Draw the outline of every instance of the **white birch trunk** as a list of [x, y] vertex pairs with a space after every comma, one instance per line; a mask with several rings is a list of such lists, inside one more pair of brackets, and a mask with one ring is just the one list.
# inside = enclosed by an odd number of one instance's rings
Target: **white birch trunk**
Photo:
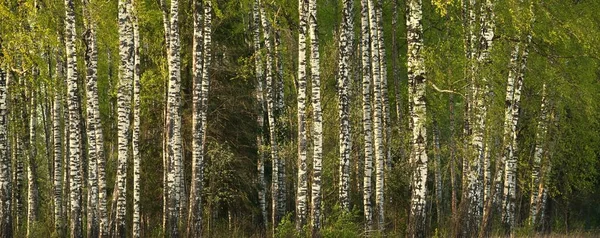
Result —
[[546, 84], [543, 84], [542, 93], [541, 105], [540, 109], [541, 115], [537, 123], [535, 143], [534, 156], [532, 166], [532, 176], [531, 174], [532, 182], [531, 186], [530, 207], [530, 212], [529, 225], [535, 228], [539, 212], [540, 204], [540, 189], [543, 193], [543, 189], [538, 188], [543, 187], [540, 178], [541, 178], [540, 174], [542, 158], [545, 154], [546, 137], [548, 128], [547, 115], [547, 107]]
[[97, 82], [97, 58], [96, 33], [96, 26], [92, 19], [91, 14], [92, 7], [89, 5], [89, 1], [86, 0], [83, 7], [86, 30], [85, 34], [86, 48], [85, 62], [87, 71], [86, 76], [87, 83], [86, 88], [87, 117], [86, 130], [88, 142], [88, 178], [87, 209], [87, 237], [99, 237], [98, 204], [98, 176], [97, 178], [98, 159], [97, 134], [99, 130], [98, 128], [100, 124], [95, 115], [97, 113], [99, 114], [97, 105], [98, 101]]
[[307, 175], [308, 171], [307, 164], [307, 145], [306, 122], [306, 100], [307, 76], [306, 59], [308, 20], [308, 0], [298, 0], [299, 8], [299, 18], [298, 55], [298, 85], [297, 106], [298, 116], [297, 114], [298, 124], [298, 173], [296, 199], [296, 229], [301, 230], [306, 223], [307, 209], [307, 198], [308, 188]]
[[362, 77], [362, 101], [363, 119], [364, 147], [364, 166], [363, 189], [363, 201], [366, 230], [368, 231], [372, 229], [373, 209], [371, 197], [372, 195], [372, 182], [373, 156], [373, 147], [372, 143], [373, 139], [373, 132], [371, 123], [372, 117], [371, 110], [371, 98], [370, 94], [371, 90], [372, 82], [370, 43], [371, 39], [370, 34], [368, 0], [361, 0], [361, 45]]
[[426, 128], [426, 103], [425, 105], [426, 82], [424, 61], [421, 52], [423, 45], [423, 33], [421, 21], [422, 17], [422, 5], [421, 0], [409, 0], [407, 3], [408, 14], [407, 19], [408, 39], [408, 74], [409, 80], [413, 85], [410, 99], [413, 103], [413, 123], [411, 143], [412, 147], [410, 160], [413, 168], [412, 179], [411, 210], [409, 220], [409, 237], [425, 237], [425, 232], [426, 202], [427, 162], [428, 160], [426, 150], [427, 137]]
[[[37, 219], [38, 194], [37, 177], [37, 164], [36, 160], [37, 154], [36, 135], [37, 119], [37, 106], [36, 97], [37, 99], [36, 91], [33, 84], [30, 84], [30, 98], [29, 117], [28, 140], [26, 140], [26, 147], [28, 150], [27, 172], [28, 182], [27, 225], [26, 237], [31, 237], [31, 230], [34, 226]], [[37, 76], [37, 71], [35, 68], [33, 73], [35, 79]]]
[[140, 89], [141, 85], [140, 80], [141, 73], [140, 64], [140, 35], [136, 10], [134, 6], [131, 8], [130, 15], [132, 19], [133, 35], [134, 64], [133, 85], [133, 121], [132, 144], [133, 166], [133, 212], [132, 237], [136, 238], [141, 236], [141, 229], [140, 225], [141, 221], [140, 214], [140, 184], [141, 182], [140, 177], [141, 161], [139, 147], [140, 125]]
[[[11, 182], [12, 184], [11, 173], [12, 164], [9, 152], [8, 129], [8, 101], [7, 74], [0, 66], [0, 236], [5, 237], [12, 237], [12, 204], [11, 199], [12, 194]], [[4, 55], [0, 54], [0, 58]]]
[[69, 136], [69, 180], [70, 197], [69, 202], [70, 210], [71, 226], [70, 230], [71, 237], [82, 237], [82, 217], [81, 210], [82, 180], [80, 170], [81, 166], [80, 136], [80, 119], [78, 107], [79, 103], [77, 76], [77, 56], [75, 44], [76, 34], [74, 4], [72, 0], [65, 0], [66, 19], [65, 20], [66, 43], [67, 65], [67, 85], [68, 95], [67, 100], [69, 120], [68, 126]]
[[381, 60], [380, 39], [378, 25], [378, 1], [374, 0], [368, 0], [370, 30], [370, 40], [372, 64], [371, 70], [372, 72], [374, 87], [374, 111], [373, 115], [374, 125], [374, 150], [376, 167], [376, 209], [378, 216], [378, 229], [382, 231], [384, 227], [384, 192], [383, 188], [384, 184], [384, 177], [385, 155], [383, 140], [384, 135], [383, 132], [383, 114], [382, 89], [382, 81]]
[[339, 201], [343, 211], [349, 212], [350, 206], [350, 201], [349, 197], [350, 189], [350, 155], [351, 151], [350, 98], [350, 58], [352, 54], [352, 48], [353, 22], [352, 16], [353, 8], [353, 1], [349, 0], [343, 0], [343, 10], [342, 31], [340, 35], [340, 55], [338, 65], [338, 79], [337, 83], [338, 87], [338, 107], [340, 123], [339, 142], [340, 161], [339, 170]]
[[266, 204], [266, 184], [264, 175], [265, 169], [264, 165], [266, 158], [264, 139], [264, 122], [265, 102], [263, 92], [264, 74], [262, 64], [262, 59], [260, 51], [261, 47], [260, 41], [261, 37], [260, 32], [261, 23], [260, 8], [260, 0], [255, 0], [253, 4], [253, 11], [252, 9], [253, 17], [253, 41], [255, 65], [256, 86], [256, 95], [257, 124], [258, 128], [257, 135], [257, 152], [258, 192], [259, 203], [263, 225], [263, 228], [266, 230], [268, 226], [268, 218]]
[[203, 31], [202, 27], [203, 21], [203, 11], [201, 1], [196, 1], [194, 4], [194, 21], [193, 56], [193, 117], [192, 132], [193, 138], [192, 143], [193, 147], [192, 156], [192, 179], [190, 191], [190, 198], [188, 220], [188, 227], [187, 232], [190, 237], [200, 237], [202, 233], [202, 193], [204, 143], [203, 130], [203, 112], [202, 108], [203, 96], [202, 91], [203, 69]]
[[62, 92], [59, 88], [63, 85], [59, 82], [63, 79], [63, 63], [60, 59], [60, 49], [58, 55], [56, 62], [56, 69], [54, 89], [53, 104], [52, 114], [53, 118], [53, 140], [54, 156], [53, 167], [54, 175], [53, 179], [54, 191], [54, 222], [55, 230], [59, 236], [63, 236], [64, 214], [62, 197], [63, 181], [63, 171], [64, 171], [62, 162], [63, 154], [62, 146], [63, 148], [61, 125], [62, 105], [61, 107], [62, 99]]
[[116, 182], [117, 192], [113, 197], [117, 199], [115, 226], [115, 237], [125, 237], [127, 233], [125, 220], [127, 203], [126, 198], [127, 167], [129, 143], [131, 104], [131, 95], [134, 67], [134, 54], [133, 32], [131, 20], [131, 0], [119, 0], [118, 22], [119, 26], [119, 38], [120, 42], [119, 49], [120, 60], [119, 71], [119, 82], [117, 99], [118, 109], [118, 151], [117, 178]]
[[311, 94], [313, 114], [313, 130], [312, 134], [313, 138], [313, 158], [311, 206], [311, 210], [312, 220], [311, 218], [312, 232], [313, 236], [319, 236], [321, 225], [321, 179], [322, 167], [323, 135], [322, 120], [320, 82], [320, 68], [317, 17], [317, 5], [316, 0], [309, 0], [309, 24], [310, 52], [310, 57], [311, 87], [312, 91]]

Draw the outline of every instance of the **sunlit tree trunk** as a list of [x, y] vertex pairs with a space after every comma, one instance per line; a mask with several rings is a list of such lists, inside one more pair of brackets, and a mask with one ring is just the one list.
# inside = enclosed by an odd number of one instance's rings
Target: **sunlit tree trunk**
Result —
[[193, 138], [192, 142], [193, 146], [192, 157], [192, 176], [190, 192], [190, 198], [188, 220], [188, 230], [187, 228], [188, 237], [200, 237], [202, 233], [202, 198], [201, 194], [203, 186], [202, 186], [204, 162], [204, 146], [203, 115], [202, 104], [204, 95], [202, 94], [203, 66], [203, 31], [202, 27], [204, 18], [203, 17], [204, 14], [201, 1], [194, 1], [194, 18], [193, 53], [193, 115], [192, 132]]
[[[29, 120], [28, 137], [25, 141], [26, 144], [25, 148], [28, 149], [27, 174], [28, 182], [27, 225], [27, 237], [31, 237], [31, 230], [34, 226], [37, 220], [38, 200], [39, 193], [38, 195], [37, 172], [37, 164], [36, 160], [37, 154], [36, 136], [37, 118], [37, 104], [36, 100], [37, 96], [34, 84], [29, 84], [30, 105], [29, 110]], [[37, 79], [37, 69], [33, 69], [33, 77]]]
[[165, 231], [173, 237], [179, 236], [178, 226], [179, 222], [179, 214], [181, 195], [181, 179], [180, 175], [182, 171], [181, 146], [181, 118], [179, 114], [180, 100], [180, 67], [181, 63], [180, 58], [180, 44], [178, 22], [179, 9], [178, 0], [171, 1], [170, 12], [164, 16], [169, 18], [168, 24], [164, 25], [169, 29], [165, 29], [166, 38], [168, 43], [167, 47], [169, 75], [167, 97], [167, 121], [166, 127], [167, 157], [166, 170], [168, 168], [166, 193], [168, 193], [168, 229]]
[[299, 230], [306, 224], [307, 208], [307, 198], [308, 186], [307, 175], [308, 171], [307, 164], [307, 145], [306, 122], [306, 107], [307, 73], [307, 55], [306, 51], [307, 47], [306, 40], [307, 42], [308, 6], [308, 0], [298, 0], [299, 8], [299, 25], [298, 48], [298, 86], [297, 103], [298, 137], [298, 160], [297, 164], [298, 168], [297, 181], [296, 204], [296, 229]]
[[373, 139], [371, 105], [371, 98], [370, 94], [372, 85], [371, 58], [370, 50], [371, 50], [370, 43], [371, 39], [370, 34], [368, 0], [361, 0], [361, 50], [362, 72], [362, 97], [363, 124], [362, 122], [364, 137], [364, 166], [363, 189], [363, 201], [366, 231], [372, 230], [373, 209], [371, 197], [372, 195], [372, 183], [373, 157], [373, 147], [372, 143]]
[[385, 155], [383, 138], [384, 138], [383, 108], [382, 95], [382, 79], [383, 77], [381, 67], [381, 45], [378, 26], [378, 7], [379, 1], [373, 0], [368, 1], [370, 29], [370, 41], [372, 64], [371, 71], [373, 77], [374, 107], [373, 113], [374, 145], [375, 164], [376, 176], [375, 180], [376, 182], [375, 199], [377, 215], [378, 227], [379, 230], [383, 230], [384, 222], [384, 175]]
[[353, 10], [353, 1], [349, 0], [343, 0], [343, 12], [342, 31], [340, 35], [340, 55], [338, 65], [338, 78], [337, 82], [338, 88], [338, 107], [340, 123], [339, 142], [340, 159], [339, 176], [339, 201], [342, 208], [347, 213], [350, 208], [350, 201], [349, 197], [350, 187], [350, 155], [351, 151], [350, 98], [350, 58], [352, 54], [352, 44], [353, 24], [352, 14]]
[[425, 98], [426, 88], [425, 67], [422, 53], [423, 41], [422, 37], [423, 33], [421, 21], [422, 17], [422, 5], [421, 0], [409, 0], [407, 3], [407, 28], [408, 32], [407, 36], [408, 44], [408, 74], [409, 80], [413, 85], [410, 99], [414, 105], [412, 119], [414, 124], [412, 132], [411, 164], [413, 169], [412, 176], [412, 181], [411, 208], [409, 220], [409, 237], [425, 237], [425, 219], [426, 215], [425, 210], [426, 200], [427, 162], [428, 160], [426, 150], [427, 137], [426, 128], [426, 105]]
[[54, 82], [53, 109], [52, 107], [53, 125], [53, 143], [54, 155], [53, 168], [54, 174], [53, 181], [54, 197], [53, 195], [54, 203], [54, 220], [55, 230], [59, 236], [63, 235], [63, 229], [64, 220], [63, 222], [64, 211], [62, 206], [63, 172], [63, 166], [62, 162], [63, 156], [63, 146], [61, 126], [62, 105], [62, 90], [59, 89], [63, 84], [60, 83], [63, 78], [63, 63], [60, 56], [60, 50], [58, 50], [58, 57], [56, 57], [56, 70]]
[[75, 16], [73, 0], [65, 0], [66, 20], [65, 24], [66, 40], [67, 66], [67, 81], [68, 95], [67, 100], [69, 119], [69, 169], [70, 191], [70, 199], [69, 199], [71, 215], [71, 227], [70, 231], [71, 237], [82, 237], [82, 217], [81, 210], [82, 180], [80, 170], [81, 166], [80, 136], [80, 119], [78, 107], [79, 103], [77, 75], [77, 56], [75, 44], [76, 39]]
[[86, 94], [87, 126], [86, 130], [88, 142], [88, 169], [87, 218], [87, 237], [95, 237], [99, 236], [98, 205], [98, 179], [97, 175], [98, 161], [98, 143], [96, 141], [100, 123], [94, 114], [99, 113], [97, 104], [98, 102], [97, 79], [97, 63], [96, 29], [96, 25], [91, 16], [92, 7], [90, 6], [89, 1], [85, 0], [83, 9], [86, 28], [85, 34], [86, 50], [85, 54], [86, 74]]
[[[0, 66], [0, 237], [7, 238], [12, 236], [12, 216], [11, 214], [12, 210], [11, 195], [12, 189], [11, 185], [12, 181], [11, 176], [11, 169], [12, 165], [9, 152], [8, 127], [8, 102], [7, 73]], [[4, 56], [0, 53], [0, 57]]]
[[531, 186], [530, 207], [530, 218], [529, 222], [531, 227], [536, 227], [537, 218], [539, 213], [539, 205], [540, 199], [539, 199], [541, 183], [540, 181], [541, 163], [546, 151], [545, 144], [546, 146], [546, 136], [548, 128], [547, 113], [547, 104], [546, 85], [544, 82], [542, 90], [542, 95], [540, 111], [540, 117], [537, 123], [535, 142], [534, 156], [532, 166], [532, 176], [531, 174], [532, 182]]
[[132, 20], [133, 34], [134, 65], [133, 84], [133, 120], [132, 143], [133, 167], [133, 214], [132, 237], [136, 238], [141, 236], [141, 229], [140, 225], [141, 221], [140, 212], [140, 188], [141, 184], [140, 175], [141, 160], [139, 148], [140, 126], [140, 86], [141, 88], [140, 79], [141, 74], [140, 61], [140, 35], [136, 10], [135, 5], [130, 10]]
[[119, 83], [117, 99], [118, 109], [118, 150], [117, 179], [116, 183], [117, 189], [116, 197], [117, 203], [116, 210], [115, 233], [115, 237], [125, 237], [127, 233], [126, 230], [126, 210], [127, 203], [126, 198], [127, 166], [129, 143], [131, 104], [131, 94], [134, 69], [134, 53], [133, 32], [131, 20], [131, 0], [119, 0], [118, 22], [119, 26], [119, 38], [120, 42], [119, 49], [120, 60], [119, 73]]
[[261, 27], [260, 4], [260, 0], [255, 0], [253, 4], [253, 25], [252, 23], [253, 31], [253, 38], [254, 56], [256, 83], [255, 88], [257, 120], [258, 131], [257, 132], [257, 144], [258, 152], [257, 167], [259, 188], [258, 193], [259, 204], [260, 208], [262, 221], [264, 226], [265, 231], [268, 226], [268, 218], [266, 204], [266, 184], [264, 175], [265, 169], [264, 165], [266, 157], [264, 139], [264, 121], [265, 103], [263, 91], [264, 75], [262, 63], [260, 38], [261, 40], [260, 27]]
[[322, 120], [320, 82], [320, 72], [319, 45], [317, 19], [317, 4], [316, 0], [309, 0], [309, 24], [310, 54], [311, 90], [312, 88], [311, 96], [313, 115], [313, 129], [312, 133], [313, 141], [313, 158], [311, 207], [312, 223], [312, 232], [313, 236], [319, 236], [321, 225], [321, 179], [322, 167], [323, 135]]

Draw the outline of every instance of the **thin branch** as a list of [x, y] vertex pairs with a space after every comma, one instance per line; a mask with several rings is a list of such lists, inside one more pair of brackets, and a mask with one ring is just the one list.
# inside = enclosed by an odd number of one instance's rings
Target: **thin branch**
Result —
[[429, 84], [433, 87], [432, 88], [439, 92], [444, 93], [451, 93], [459, 95], [463, 97], [463, 98], [466, 97], [462, 94], [461, 93], [450, 90], [444, 89], [439, 89], [433, 82], [429, 81], [428, 80]]

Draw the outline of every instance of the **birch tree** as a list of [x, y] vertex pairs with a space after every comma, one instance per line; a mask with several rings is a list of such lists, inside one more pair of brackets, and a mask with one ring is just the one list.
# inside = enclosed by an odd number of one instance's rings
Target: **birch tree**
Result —
[[380, 44], [381, 44], [379, 36], [377, 15], [378, 13], [378, 6], [375, 0], [369, 0], [368, 3], [369, 13], [370, 39], [371, 54], [372, 62], [371, 73], [373, 77], [374, 92], [373, 96], [374, 104], [373, 114], [374, 144], [374, 151], [376, 167], [376, 209], [378, 216], [378, 226], [379, 230], [383, 230], [384, 222], [384, 197], [383, 197], [385, 154], [384, 156], [383, 131], [383, 114], [382, 89], [381, 53]]
[[412, 146], [410, 162], [413, 166], [412, 179], [411, 207], [409, 221], [409, 236], [414, 237], [425, 237], [425, 219], [426, 215], [425, 211], [426, 199], [427, 163], [428, 159], [426, 151], [427, 136], [425, 124], [426, 116], [425, 91], [426, 82], [424, 62], [421, 51], [423, 46], [422, 29], [422, 5], [421, 0], [409, 0], [407, 3], [408, 14], [407, 19], [408, 61], [408, 72], [409, 82], [413, 85], [410, 99], [414, 105], [412, 118], [413, 124], [411, 142]]
[[313, 157], [311, 206], [311, 210], [312, 220], [311, 218], [312, 232], [313, 236], [319, 236], [321, 225], [321, 184], [322, 162], [323, 140], [322, 115], [321, 106], [320, 75], [319, 44], [317, 24], [317, 5], [316, 0], [309, 0], [309, 30], [310, 46], [310, 60], [311, 84], [311, 97], [313, 113], [313, 129], [312, 133], [313, 139]]
[[279, 214], [279, 201], [280, 196], [279, 185], [279, 175], [280, 177], [279, 168], [280, 168], [279, 161], [276, 127], [275, 103], [275, 85], [273, 84], [274, 78], [274, 71], [273, 67], [274, 63], [274, 59], [273, 42], [271, 36], [270, 24], [264, 6], [259, 2], [259, 9], [263, 33], [264, 47], [266, 50], [266, 75], [265, 79], [266, 93], [267, 114], [270, 142], [270, 149], [272, 165], [272, 187], [271, 191], [272, 195], [272, 217], [273, 229], [276, 229], [281, 214]]
[[531, 179], [532, 181], [531, 185], [530, 206], [530, 215], [529, 222], [530, 226], [535, 227], [539, 213], [540, 203], [540, 187], [542, 187], [540, 179], [542, 157], [544, 157], [546, 150], [545, 146], [546, 144], [548, 128], [547, 113], [547, 104], [546, 85], [544, 82], [542, 90], [542, 96], [540, 110], [540, 119], [537, 123], [535, 141], [534, 158], [533, 158]]
[[371, 198], [372, 190], [372, 183], [373, 149], [372, 141], [373, 139], [371, 108], [371, 99], [370, 94], [372, 84], [370, 46], [371, 37], [370, 36], [369, 17], [368, 0], [361, 0], [361, 50], [362, 72], [362, 103], [363, 119], [364, 145], [364, 167], [363, 190], [363, 203], [366, 229], [369, 230], [372, 228], [372, 217], [373, 210]]
[[299, 14], [298, 56], [298, 87], [297, 102], [298, 138], [298, 160], [297, 164], [298, 168], [297, 181], [296, 204], [296, 229], [299, 230], [306, 224], [308, 184], [307, 179], [307, 146], [306, 123], [306, 93], [307, 81], [306, 54], [307, 46], [306, 42], [307, 38], [308, 11], [308, 0], [298, 0]]
[[118, 113], [118, 154], [117, 177], [117, 188], [116, 199], [117, 201], [116, 212], [115, 233], [116, 237], [126, 237], [126, 222], [125, 224], [127, 202], [126, 201], [127, 164], [129, 144], [130, 123], [131, 93], [134, 70], [134, 48], [132, 23], [130, 10], [132, 4], [130, 0], [120, 0], [118, 8], [119, 42], [119, 54], [121, 59], [119, 66], [119, 83], [117, 95]]
[[261, 40], [260, 28], [261, 24], [260, 7], [260, 0], [255, 0], [253, 4], [253, 11], [252, 9], [253, 17], [253, 36], [254, 58], [256, 82], [255, 89], [256, 102], [257, 122], [258, 129], [257, 134], [257, 139], [258, 157], [257, 161], [258, 183], [258, 197], [262, 220], [265, 231], [268, 226], [268, 218], [266, 206], [266, 194], [265, 169], [264, 165], [266, 157], [263, 132], [264, 124], [265, 101], [264, 99], [263, 90], [264, 74], [262, 64], [262, 58], [260, 53], [261, 47]]
[[135, 4], [132, 4], [130, 11], [130, 15], [132, 20], [133, 34], [133, 56], [134, 60], [133, 64], [133, 120], [132, 143], [133, 167], [133, 216], [132, 237], [141, 237], [140, 224], [141, 223], [140, 212], [140, 190], [141, 182], [140, 178], [141, 168], [141, 160], [139, 148], [140, 126], [140, 86], [141, 88], [140, 79], [141, 72], [140, 63], [140, 35]]
[[353, 24], [352, 14], [353, 10], [353, 1], [345, 0], [343, 3], [343, 17], [339, 44], [340, 50], [340, 55], [338, 63], [338, 78], [337, 82], [338, 88], [338, 108], [340, 124], [339, 141], [340, 160], [339, 175], [339, 201], [341, 206], [344, 211], [348, 212], [350, 208], [350, 201], [349, 197], [350, 189], [350, 155], [351, 151], [350, 116], [350, 58], [352, 54], [352, 44]]
[[203, 120], [206, 121], [203, 108], [203, 102], [204, 98], [203, 91], [203, 63], [204, 59], [203, 48], [203, 24], [204, 16], [203, 7], [200, 1], [194, 1], [194, 15], [193, 56], [193, 119], [192, 130], [193, 134], [192, 169], [192, 179], [190, 193], [190, 199], [188, 219], [188, 236], [201, 236], [202, 232], [202, 199], [201, 192], [203, 187], [204, 151], [204, 131]]
[[76, 36], [75, 19], [74, 4], [72, 0], [65, 0], [66, 17], [65, 21], [67, 65], [67, 87], [68, 95], [67, 100], [69, 119], [68, 127], [69, 129], [69, 164], [70, 210], [71, 226], [70, 231], [71, 237], [82, 237], [82, 217], [81, 210], [82, 180], [80, 170], [81, 166], [80, 136], [80, 130], [79, 101], [77, 75], [77, 56], [75, 44]]
[[53, 179], [54, 191], [54, 221], [55, 229], [58, 235], [63, 235], [63, 226], [64, 222], [62, 218], [66, 212], [62, 208], [63, 200], [62, 202], [63, 176], [63, 166], [62, 162], [63, 156], [63, 152], [62, 147], [63, 147], [61, 127], [62, 103], [62, 92], [60, 89], [61, 85], [60, 81], [63, 80], [63, 63], [60, 56], [60, 50], [57, 50], [59, 56], [56, 57], [56, 68], [55, 79], [52, 114], [53, 118], [53, 142], [54, 156], [53, 167], [54, 175]]
[[97, 237], [99, 234], [98, 207], [98, 180], [97, 176], [98, 160], [98, 149], [97, 138], [98, 128], [100, 124], [95, 115], [97, 113], [99, 114], [97, 103], [98, 103], [97, 80], [97, 61], [96, 30], [96, 25], [93, 21], [91, 14], [92, 7], [90, 5], [88, 0], [85, 0], [83, 9], [84, 11], [86, 30], [85, 34], [86, 50], [85, 60], [87, 71], [86, 76], [87, 86], [86, 84], [87, 116], [86, 130], [88, 142], [88, 185], [87, 208], [87, 237]]
[[[7, 74], [0, 65], [0, 236], [5, 237], [12, 237], [12, 207], [11, 194], [12, 190], [11, 185], [12, 181], [11, 176], [11, 169], [12, 165], [9, 150], [8, 123], [8, 103]], [[0, 58], [4, 56], [0, 53]]]

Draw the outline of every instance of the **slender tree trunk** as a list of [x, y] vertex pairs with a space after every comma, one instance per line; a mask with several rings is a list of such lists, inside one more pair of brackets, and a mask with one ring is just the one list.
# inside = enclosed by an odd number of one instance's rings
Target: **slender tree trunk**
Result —
[[202, 182], [203, 178], [204, 158], [204, 142], [203, 111], [202, 104], [204, 95], [202, 94], [203, 66], [203, 31], [202, 26], [204, 17], [201, 1], [194, 1], [194, 28], [193, 51], [193, 122], [192, 129], [193, 133], [192, 170], [192, 174], [188, 220], [188, 237], [200, 237], [202, 234], [202, 198], [201, 194], [203, 186]]
[[383, 103], [383, 88], [382, 84], [383, 78], [381, 64], [382, 59], [381, 50], [381, 44], [378, 26], [378, 5], [379, 1], [368, 0], [370, 28], [370, 43], [371, 49], [372, 67], [371, 67], [374, 85], [374, 112], [373, 116], [374, 120], [374, 151], [376, 163], [376, 209], [378, 216], [378, 229], [383, 232], [384, 228], [384, 175], [385, 155], [383, 137], [384, 139], [384, 129], [383, 112], [384, 108]]
[[118, 145], [117, 188], [116, 197], [117, 203], [116, 210], [115, 237], [125, 237], [127, 233], [125, 220], [127, 203], [126, 198], [127, 166], [129, 143], [131, 104], [131, 97], [132, 83], [134, 71], [134, 52], [133, 33], [131, 15], [131, 0], [119, 0], [119, 17], [118, 21], [119, 27], [119, 37], [120, 41], [119, 50], [120, 57], [118, 97]]
[[363, 100], [362, 104], [363, 116], [364, 148], [364, 166], [363, 189], [363, 202], [366, 230], [368, 231], [372, 229], [373, 209], [371, 198], [372, 194], [372, 183], [373, 157], [373, 147], [372, 143], [373, 139], [373, 132], [371, 123], [372, 117], [371, 110], [371, 97], [370, 95], [372, 83], [371, 60], [370, 48], [371, 42], [369, 20], [369, 8], [368, 0], [361, 0], [361, 49], [362, 53], [361, 57], [362, 65], [362, 88]]
[[87, 126], [86, 130], [88, 142], [88, 185], [87, 208], [87, 237], [99, 237], [98, 207], [98, 179], [97, 175], [98, 163], [98, 147], [97, 138], [98, 128], [100, 124], [95, 115], [99, 106], [95, 106], [98, 102], [97, 81], [97, 58], [96, 33], [96, 26], [91, 17], [91, 13], [92, 8], [87, 0], [84, 3], [84, 11], [86, 30], [85, 35], [86, 47], [85, 62], [87, 70], [86, 77], [87, 85], [86, 89], [87, 97]]
[[298, 45], [298, 82], [297, 109], [298, 113], [297, 117], [298, 121], [298, 174], [296, 198], [296, 229], [300, 231], [306, 223], [307, 209], [307, 196], [308, 188], [307, 175], [308, 171], [307, 164], [307, 145], [306, 122], [306, 100], [307, 80], [306, 55], [307, 43], [306, 45], [308, 26], [308, 0], [299, 0], [299, 17], [300, 19]]
[[[388, 90], [387, 81], [387, 65], [383, 29], [383, 1], [377, 1], [376, 9], [377, 31], [379, 49], [378, 47], [379, 59], [379, 65], [381, 85], [382, 116], [382, 134], [384, 139], [383, 144], [385, 151], [382, 151], [383, 155], [383, 162], [386, 166], [382, 166], [379, 176], [383, 178], [385, 177], [384, 172], [392, 167], [391, 152], [391, 136], [390, 111]], [[383, 218], [383, 197], [381, 197], [382, 203], [379, 205], [381, 210], [380, 217]], [[383, 194], [384, 188], [382, 183], [379, 193]], [[384, 182], [384, 179], [380, 180]], [[383, 223], [382, 219], [381, 223]]]
[[140, 61], [140, 35], [136, 10], [135, 5], [131, 9], [130, 15], [131, 13], [133, 32], [134, 63], [133, 86], [133, 121], [132, 144], [133, 166], [133, 216], [132, 237], [136, 238], [141, 236], [141, 229], [140, 225], [141, 221], [140, 212], [140, 189], [141, 185], [140, 174], [141, 161], [139, 148], [140, 126], [140, 86], [141, 88], [140, 79], [141, 74]]
[[271, 36], [271, 29], [265, 10], [264, 5], [263, 7], [259, 1], [259, 8], [263, 30], [263, 36], [265, 44], [266, 54], [266, 97], [267, 107], [268, 125], [269, 131], [272, 166], [272, 220], [274, 232], [282, 214], [278, 214], [280, 201], [279, 200], [280, 195], [279, 192], [279, 167], [278, 146], [277, 142], [275, 106], [275, 93], [273, 81], [274, 81], [274, 71], [273, 67], [274, 61], [274, 57], [273, 46]]
[[544, 82], [542, 92], [542, 97], [540, 110], [541, 114], [540, 119], [537, 124], [535, 143], [534, 157], [532, 167], [532, 180], [530, 202], [530, 218], [529, 222], [531, 227], [536, 227], [537, 217], [539, 213], [539, 205], [540, 199], [539, 199], [541, 183], [540, 180], [540, 176], [541, 162], [542, 158], [546, 152], [545, 150], [546, 138], [548, 128], [547, 121], [547, 106], [546, 85]]
[[[54, 89], [53, 104], [52, 114], [53, 118], [53, 137], [54, 159], [53, 165], [54, 175], [53, 179], [54, 191], [54, 220], [55, 230], [59, 236], [63, 236], [63, 227], [64, 223], [63, 218], [64, 214], [62, 196], [63, 182], [63, 166], [62, 162], [63, 154], [62, 146], [63, 148], [61, 125], [61, 121], [62, 109], [61, 105], [62, 101], [62, 90], [59, 88], [63, 85], [60, 83], [63, 78], [63, 63], [60, 56], [57, 56], [56, 65], [56, 69]], [[60, 49], [58, 54], [60, 55]]]
[[350, 206], [350, 201], [349, 197], [350, 189], [350, 160], [351, 146], [350, 103], [350, 58], [352, 54], [352, 48], [353, 22], [352, 16], [353, 8], [353, 1], [349, 0], [343, 0], [343, 12], [342, 31], [340, 35], [340, 56], [338, 64], [339, 73], [338, 76], [338, 103], [340, 123], [339, 145], [340, 149], [339, 186], [339, 197], [341, 206], [343, 211], [349, 212]]
[[414, 237], [425, 237], [425, 210], [426, 200], [427, 162], [428, 160], [426, 150], [427, 137], [426, 128], [426, 101], [425, 103], [426, 83], [424, 61], [421, 52], [423, 46], [422, 29], [421, 18], [422, 20], [422, 5], [421, 0], [409, 0], [407, 3], [408, 8], [407, 25], [408, 33], [407, 37], [408, 43], [408, 77], [413, 86], [410, 100], [414, 103], [414, 108], [412, 137], [411, 164], [413, 168], [412, 180], [411, 209], [409, 220], [409, 236]]
[[[25, 148], [28, 149], [27, 160], [28, 158], [27, 165], [28, 190], [27, 217], [27, 237], [31, 237], [31, 231], [37, 219], [38, 192], [37, 179], [37, 165], [36, 161], [37, 153], [36, 137], [37, 117], [37, 104], [36, 99], [37, 97], [35, 88], [33, 84], [29, 84], [30, 93], [29, 122], [28, 135], [25, 140]], [[37, 70], [34, 68], [33, 77], [37, 79]]]
[[181, 196], [181, 179], [180, 175], [182, 171], [181, 146], [181, 118], [179, 114], [180, 100], [180, 44], [178, 22], [178, 17], [179, 5], [177, 0], [171, 1], [169, 20], [169, 29], [164, 29], [168, 34], [168, 55], [169, 75], [168, 86], [167, 109], [167, 150], [168, 154], [167, 165], [168, 170], [167, 183], [167, 189], [169, 201], [168, 206], [168, 227], [167, 232], [172, 237], [178, 237], [179, 212]]
[[313, 158], [311, 206], [311, 213], [312, 217], [311, 221], [313, 237], [320, 236], [321, 220], [321, 180], [322, 166], [323, 136], [322, 119], [320, 81], [320, 64], [317, 17], [317, 5], [316, 0], [309, 0], [309, 24], [310, 54], [311, 90], [312, 88], [311, 96], [313, 115], [313, 130], [312, 134], [313, 138]]
[[259, 188], [258, 195], [262, 221], [264, 226], [265, 231], [268, 226], [268, 218], [266, 206], [266, 184], [264, 176], [265, 169], [264, 165], [266, 158], [264, 139], [264, 123], [265, 103], [263, 91], [264, 73], [262, 64], [260, 37], [261, 39], [260, 30], [261, 25], [260, 6], [260, 0], [255, 0], [253, 6], [253, 46], [255, 51], [254, 55], [255, 59], [256, 92], [257, 127], [258, 125], [257, 138], [257, 145], [258, 151], [257, 167]]
[[436, 210], [437, 226], [440, 227], [441, 225], [441, 220], [443, 216], [442, 211], [443, 192], [441, 172], [442, 168], [440, 156], [441, 156], [440, 135], [439, 127], [435, 121], [434, 123], [434, 130], [433, 134], [434, 138], [434, 147], [435, 169], [435, 202]]
[[67, 102], [69, 114], [69, 169], [70, 191], [70, 199], [69, 199], [71, 215], [71, 237], [82, 237], [82, 217], [81, 210], [82, 180], [80, 170], [81, 166], [80, 136], [80, 117], [78, 109], [79, 103], [77, 73], [77, 56], [75, 44], [76, 36], [75, 19], [74, 4], [72, 0], [65, 0], [66, 17], [65, 28], [66, 36], [67, 70], [67, 81], [68, 95]]
[[[169, 160], [167, 147], [168, 141], [168, 97], [169, 85], [168, 87], [169, 80], [165, 80], [164, 87], [164, 103], [165, 105], [163, 113], [163, 136], [162, 140], [163, 162], [163, 203], [162, 224], [162, 228], [166, 235], [168, 227], [168, 211], [169, 207], [168, 198], [168, 190], [169, 186], [168, 182], [169, 164]], [[163, 18], [162, 21], [163, 23], [166, 53], [167, 60], [171, 57], [171, 49], [169, 41], [170, 37], [170, 30], [169, 15], [165, 0], [160, 0], [159, 2]]]
[[[9, 150], [8, 129], [8, 101], [7, 74], [0, 66], [0, 237], [5, 238], [12, 237], [12, 218], [11, 214], [12, 210], [11, 196], [12, 188], [11, 170], [12, 166]], [[0, 53], [0, 57], [4, 56]]]

